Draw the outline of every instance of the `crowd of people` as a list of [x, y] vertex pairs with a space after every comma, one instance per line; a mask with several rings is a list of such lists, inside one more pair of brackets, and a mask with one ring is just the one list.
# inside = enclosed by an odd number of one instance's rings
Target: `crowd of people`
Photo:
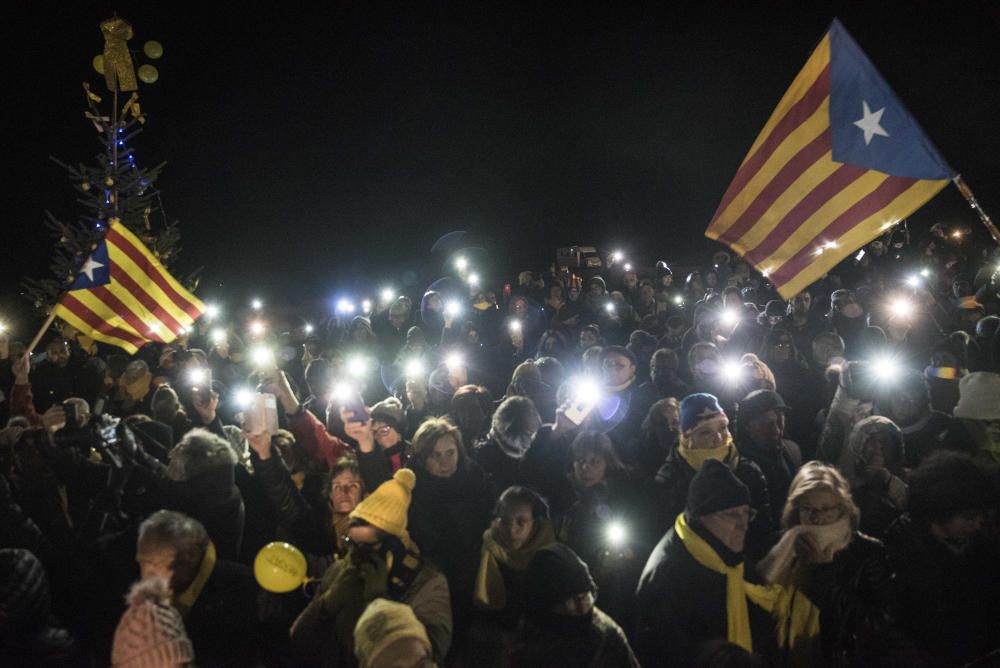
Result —
[[[593, 274], [523, 271], [504, 289], [492, 291], [461, 269], [450, 290], [429, 290], [415, 301], [393, 293], [351, 315], [348, 308], [312, 324], [271, 315], [259, 304], [234, 318], [211, 312], [171, 344], [149, 344], [130, 357], [63, 326], [33, 356], [9, 337], [0, 341], [3, 421], [0, 445], [0, 665], [154, 666], [972, 666], [1000, 665], [1000, 477], [1000, 265], [988, 247], [937, 224], [920, 244], [884, 237], [790, 300], [782, 300], [762, 276], [723, 250], [681, 277], [662, 261], [642, 272], [620, 262]], [[299, 588], [279, 594], [255, 579], [255, 557], [274, 541], [287, 542], [304, 555], [308, 577]]]

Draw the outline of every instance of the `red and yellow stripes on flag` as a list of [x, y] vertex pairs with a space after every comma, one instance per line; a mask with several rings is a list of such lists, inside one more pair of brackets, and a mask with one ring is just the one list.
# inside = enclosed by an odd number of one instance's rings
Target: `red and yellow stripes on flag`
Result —
[[832, 158], [832, 140], [829, 116], [830, 90], [830, 36], [825, 36], [791, 85], [749, 151], [724, 196], [706, 232], [706, 237], [725, 243], [771, 280], [786, 300], [813, 283], [849, 255], [910, 214], [949, 183], [945, 180], [923, 180], [892, 176], [882, 172], [835, 162]]
[[116, 219], [112, 223], [105, 238], [109, 260], [110, 282], [105, 285], [70, 291], [64, 294], [55, 308], [55, 314], [78, 330], [94, 339], [122, 348], [132, 354], [149, 341], [171, 342], [185, 329], [190, 328], [205, 309], [204, 304], [181, 286], [132, 232]]

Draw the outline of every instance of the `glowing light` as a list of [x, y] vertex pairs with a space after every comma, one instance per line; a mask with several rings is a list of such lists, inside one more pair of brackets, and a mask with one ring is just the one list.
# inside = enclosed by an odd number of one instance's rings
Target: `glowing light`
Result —
[[218, 344], [224, 343], [227, 339], [227, 335], [225, 330], [221, 328], [218, 328], [211, 331], [211, 339], [213, 343]]
[[884, 356], [872, 360], [872, 367], [877, 377], [881, 380], [887, 382], [895, 380], [900, 375], [901, 368], [898, 362], [893, 357]]
[[266, 327], [262, 321], [257, 320], [250, 322], [249, 329], [250, 333], [255, 336], [260, 336], [266, 331]]
[[387, 304], [393, 300], [395, 295], [395, 291], [392, 287], [388, 287], [381, 290], [380, 296], [382, 303]]
[[684, 304], [684, 300], [682, 296], [680, 295], [675, 295], [672, 299], [673, 303], [677, 305], [682, 305]]
[[419, 378], [424, 376], [426, 370], [423, 361], [419, 358], [414, 358], [407, 361], [405, 365], [405, 373], [408, 378]]
[[467, 278], [468, 285], [475, 287], [479, 285], [480, 281], [480, 276], [475, 273], [470, 273]]
[[354, 387], [350, 384], [346, 382], [339, 382], [334, 387], [333, 394], [336, 399], [341, 402], [345, 402], [350, 401], [355, 393]]
[[459, 256], [455, 261], [455, 267], [460, 271], [464, 271], [468, 269], [468, 261], [465, 257]]
[[518, 320], [511, 320], [508, 326], [511, 333], [521, 333], [523, 328], [522, 323]]
[[349, 375], [356, 377], [361, 377], [368, 371], [368, 361], [365, 357], [359, 356], [355, 356], [348, 359], [346, 363], [346, 369]]
[[251, 306], [253, 310], [258, 311], [263, 308], [263, 303], [259, 298], [254, 298], [251, 302]]
[[607, 302], [605, 305], [605, 310], [610, 314], [615, 312], [615, 304], [612, 302]]
[[624, 266], [624, 270], [627, 272], [631, 272], [633, 269], [633, 267], [631, 263], [626, 263]]
[[207, 378], [207, 373], [205, 369], [199, 368], [194, 368], [189, 370], [188, 375], [188, 380], [190, 384], [197, 385], [205, 382]]
[[455, 371], [464, 367], [464, 357], [459, 353], [451, 353], [445, 357], [445, 366], [450, 371]]
[[372, 312], [372, 303], [369, 299], [362, 300], [362, 310], [364, 313], [368, 313]]
[[150, 325], [149, 329], [151, 333], [155, 334], [159, 332], [162, 326], [158, 323], [154, 323]]
[[571, 381], [572, 393], [573, 399], [578, 402], [590, 405], [595, 404], [600, 400], [602, 393], [600, 384], [593, 378], [589, 376], [581, 376]]
[[721, 319], [723, 324], [727, 326], [734, 326], [738, 323], [740, 319], [740, 315], [738, 311], [731, 309], [727, 309], [722, 312]]
[[462, 310], [461, 304], [457, 300], [453, 300], [448, 302], [445, 306], [445, 313], [450, 317], [455, 317], [461, 314]]
[[346, 314], [350, 314], [354, 312], [356, 307], [352, 301], [346, 298], [342, 298], [337, 301], [336, 308], [339, 313]]
[[960, 230], [956, 230], [951, 234], [952, 238], [959, 239], [963, 238], [963, 232]]
[[621, 250], [617, 250], [612, 253], [612, 260], [615, 262], [621, 262], [624, 258], [624, 254]]
[[912, 275], [906, 278], [905, 283], [909, 286], [915, 288], [920, 286], [922, 281], [921, 279], [921, 275], [917, 274], [918, 275]]
[[212, 320], [218, 317], [221, 311], [220, 307], [215, 304], [206, 304], [205, 315], [208, 320]]
[[4, 323], [0, 322], [0, 333], [2, 333], [6, 331], [7, 327], [8, 326]]
[[739, 382], [741, 380], [743, 373], [742, 367], [739, 361], [730, 359], [723, 362], [721, 366], [721, 371], [723, 378], [726, 382], [734, 384]]
[[312, 324], [306, 323], [304, 326], [304, 331], [306, 335], [310, 334], [314, 331], [314, 327]]
[[245, 387], [236, 389], [234, 396], [234, 404], [241, 409], [246, 409], [253, 404], [256, 394], [253, 390]]
[[617, 521], [613, 521], [607, 526], [605, 534], [606, 539], [609, 545], [613, 547], [619, 547], [623, 545], [627, 538], [627, 530], [623, 523]]
[[931, 272], [928, 268], [924, 268], [919, 272], [922, 277], [926, 278], [930, 277], [931, 273]]
[[275, 356], [273, 351], [271, 348], [264, 346], [256, 346], [250, 350], [250, 358], [255, 367], [267, 367], [274, 366], [275, 362]]
[[907, 318], [913, 315], [915, 309], [914, 305], [910, 300], [902, 299], [896, 299], [889, 304], [890, 312], [893, 316], [901, 318]]

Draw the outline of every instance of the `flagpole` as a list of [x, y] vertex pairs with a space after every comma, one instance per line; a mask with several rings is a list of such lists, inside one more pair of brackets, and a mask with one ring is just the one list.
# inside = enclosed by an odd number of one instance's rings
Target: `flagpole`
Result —
[[987, 229], [996, 243], [1000, 245], [1000, 232], [987, 213], [983, 210], [968, 184], [967, 184], [959, 173], [951, 179], [962, 195], [979, 216], [982, 223]]
[[31, 342], [26, 352], [29, 356], [32, 353], [40, 341], [52, 324], [56, 317], [55, 310], [54, 305], [48, 317], [40, 329]]

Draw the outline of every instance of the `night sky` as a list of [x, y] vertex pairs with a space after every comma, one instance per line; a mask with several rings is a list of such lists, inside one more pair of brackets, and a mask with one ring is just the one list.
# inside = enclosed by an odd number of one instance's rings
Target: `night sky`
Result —
[[[83, 115], [82, 80], [104, 87], [89, 62], [104, 46], [97, 24], [116, 10], [134, 25], [133, 51], [149, 38], [164, 43], [159, 82], [139, 90], [149, 121], [135, 145], [139, 164], [169, 163], [159, 183], [168, 218], [180, 220], [184, 247], [179, 272], [205, 266], [200, 296], [239, 298], [261, 292], [270, 300], [302, 301], [332, 294], [338, 282], [384, 276], [397, 283], [408, 270], [417, 276], [414, 292], [442, 273], [446, 256], [429, 252], [435, 240], [449, 231], [466, 230], [469, 243], [482, 247], [488, 275], [547, 266], [559, 245], [594, 244], [680, 261], [688, 254], [713, 249], [702, 233], [746, 151], [833, 17], [839, 17], [952, 165], [962, 172], [988, 211], [1000, 219], [998, 103], [1000, 99], [1000, 21], [989, 3], [663, 3], [647, 8], [623, 8], [607, 2], [585, 10], [566, 3], [329, 3], [310, 13], [229, 9], [230, 3], [119, 3], [22, 3], [6, 12], [9, 26], [5, 115], [7, 236], [18, 241], [5, 249], [3, 310], [22, 309], [13, 287], [24, 273], [39, 275], [52, 243], [39, 224], [46, 208], [67, 220], [78, 214], [68, 179], [48, 157], [87, 162], [101, 147]], [[939, 220], [979, 224], [952, 187], [910, 219], [919, 229]]]

